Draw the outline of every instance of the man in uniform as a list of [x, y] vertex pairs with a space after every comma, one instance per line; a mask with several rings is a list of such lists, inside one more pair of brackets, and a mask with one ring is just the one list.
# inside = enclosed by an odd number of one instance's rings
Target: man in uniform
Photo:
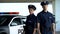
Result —
[[35, 34], [36, 30], [36, 28], [37, 18], [34, 14], [34, 12], [36, 9], [37, 8], [33, 5], [28, 5], [28, 7], [30, 15], [27, 16], [26, 24], [25, 33], [26, 34]]
[[39, 34], [55, 34], [55, 19], [52, 13], [48, 12], [48, 10], [47, 10], [49, 2], [48, 1], [45, 1], [41, 2], [41, 5], [43, 9], [39, 14], [38, 12], [37, 19], [38, 23], [37, 24]]

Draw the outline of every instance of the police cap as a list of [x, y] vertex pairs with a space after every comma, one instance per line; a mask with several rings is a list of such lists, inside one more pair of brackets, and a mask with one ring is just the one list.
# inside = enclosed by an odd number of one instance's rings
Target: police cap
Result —
[[28, 5], [28, 9], [33, 8], [31, 9], [36, 10], [36, 7], [33, 5]]
[[50, 4], [49, 3], [48, 1], [43, 1], [42, 3], [41, 1], [41, 6], [46, 5]]

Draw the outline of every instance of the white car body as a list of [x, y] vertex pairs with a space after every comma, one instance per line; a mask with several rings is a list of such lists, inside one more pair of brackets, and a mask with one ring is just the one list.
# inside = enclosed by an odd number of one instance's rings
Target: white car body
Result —
[[[26, 25], [24, 23], [23, 25], [23, 20], [25, 20], [20, 18], [25, 18], [22, 16], [16, 16], [18, 17], [13, 17], [9, 24], [8, 24], [7, 28], [5, 27], [2, 28], [5, 30], [0, 31], [0, 33], [3, 32], [1, 33], [6, 32], [6, 34], [22, 34], [24, 30], [24, 27], [22, 27]], [[18, 19], [20, 21], [19, 19], [21, 19], [21, 21], [19, 25]], [[15, 22], [13, 21], [16, 20]], [[2, 29], [1, 27], [0, 29]], [[18, 23], [17, 24], [17, 22], [18, 22]]]

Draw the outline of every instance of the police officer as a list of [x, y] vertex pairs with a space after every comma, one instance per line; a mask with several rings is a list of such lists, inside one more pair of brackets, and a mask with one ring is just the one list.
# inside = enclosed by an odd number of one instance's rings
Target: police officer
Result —
[[34, 12], [36, 9], [37, 8], [33, 5], [28, 5], [28, 7], [30, 15], [27, 16], [26, 25], [26, 27], [25, 34], [35, 34], [36, 30], [36, 28], [37, 18], [34, 14]]
[[55, 19], [52, 13], [48, 12], [47, 8], [48, 10], [48, 6], [49, 2], [48, 1], [44, 1], [40, 3], [42, 4], [41, 5], [43, 9], [39, 14], [38, 12], [37, 19], [38, 23], [37, 24], [39, 34], [55, 34]]

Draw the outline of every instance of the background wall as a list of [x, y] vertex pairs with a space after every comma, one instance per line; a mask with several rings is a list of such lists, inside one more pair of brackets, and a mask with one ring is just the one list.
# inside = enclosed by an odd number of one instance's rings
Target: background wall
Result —
[[55, 15], [56, 19], [56, 31], [60, 31], [60, 0], [56, 0], [55, 3], [55, 14], [56, 16]]
[[[35, 5], [37, 9], [36, 10], [34, 13], [36, 16], [37, 14], [38, 13], [42, 11], [42, 5], [41, 7], [40, 3], [0, 3], [0, 12], [19, 12], [19, 16], [20, 15], [26, 16], [29, 15], [28, 5], [30, 4]], [[52, 13], [53, 13], [53, 9], [52, 4], [49, 4], [48, 7], [48, 11]]]

